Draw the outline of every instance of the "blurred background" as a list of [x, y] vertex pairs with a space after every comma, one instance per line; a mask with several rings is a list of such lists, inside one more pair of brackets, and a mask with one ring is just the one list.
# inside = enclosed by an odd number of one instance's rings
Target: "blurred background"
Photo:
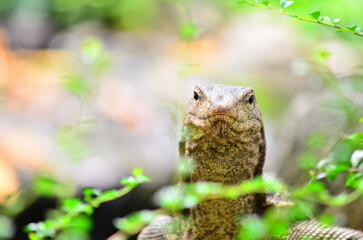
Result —
[[[254, 87], [264, 118], [267, 137], [267, 157], [265, 171], [282, 179], [290, 185], [298, 185], [307, 180], [307, 174], [301, 171], [327, 154], [338, 137], [362, 130], [363, 89], [362, 64], [363, 56], [363, 38], [347, 33], [337, 33], [334, 29], [285, 17], [280, 13], [238, 4], [234, 1], [148, 0], [0, 0], [0, 230], [0, 239], [28, 239], [23, 228], [27, 223], [45, 220], [63, 197], [78, 196], [84, 187], [93, 187], [103, 189], [118, 188], [120, 178], [130, 175], [133, 168], [140, 167], [153, 181], [139, 187], [123, 198], [104, 204], [89, 218], [83, 219], [76, 237], [71, 238], [65, 233], [56, 239], [105, 239], [117, 231], [112, 224], [114, 217], [121, 217], [135, 210], [155, 207], [151, 197], [153, 192], [161, 186], [172, 182], [178, 157], [177, 145], [184, 109], [196, 83], [216, 83]], [[328, 1], [318, 0], [298, 0], [286, 11], [303, 15], [313, 11], [321, 11], [322, 15], [342, 19], [342, 25], [363, 25], [363, 1], [343, 0]], [[361, 199], [354, 208], [347, 206], [343, 209], [334, 210], [343, 225], [363, 229]], [[322, 148], [313, 156], [307, 153], [309, 139], [324, 141]], [[272, 5], [278, 6], [278, 1], [271, 1]]]

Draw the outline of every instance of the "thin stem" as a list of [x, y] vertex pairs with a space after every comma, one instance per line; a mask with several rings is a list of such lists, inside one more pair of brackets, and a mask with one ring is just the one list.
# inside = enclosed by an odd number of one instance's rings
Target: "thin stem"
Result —
[[363, 37], [363, 32], [357, 31], [352, 30], [346, 27], [342, 27], [335, 24], [328, 23], [321, 21], [320, 20], [294, 14], [285, 12], [283, 9], [274, 8], [269, 5], [266, 6], [266, 5], [257, 4], [248, 0], [246, 0], [241, 2], [241, 3], [245, 3], [254, 7], [262, 8], [265, 9], [280, 13], [282, 13], [290, 17], [295, 18], [302, 21], [315, 23], [318, 24], [330, 27], [337, 29], [341, 31], [348, 32], [352, 34], [356, 35], [360, 37]]

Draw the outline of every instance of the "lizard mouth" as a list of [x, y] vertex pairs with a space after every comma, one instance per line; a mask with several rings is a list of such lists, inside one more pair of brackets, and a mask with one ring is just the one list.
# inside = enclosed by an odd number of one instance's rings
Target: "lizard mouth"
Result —
[[223, 114], [214, 114], [214, 115], [203, 118], [204, 117], [199, 117], [193, 114], [187, 114], [187, 115], [184, 120], [184, 124], [191, 124], [197, 127], [199, 127], [203, 129], [207, 129], [212, 127], [216, 124], [218, 123], [222, 123], [227, 126], [235, 132], [240, 132], [244, 130], [244, 123], [238, 120], [234, 117], [229, 115]]

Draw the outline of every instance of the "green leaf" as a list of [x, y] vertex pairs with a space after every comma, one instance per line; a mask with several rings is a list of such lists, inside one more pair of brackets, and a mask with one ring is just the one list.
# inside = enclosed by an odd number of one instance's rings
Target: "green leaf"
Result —
[[128, 216], [123, 218], [119, 218], [114, 220], [114, 226], [118, 229], [125, 232], [130, 235], [133, 235], [139, 232], [142, 228], [148, 224], [154, 219], [155, 215], [155, 213], [151, 211], [147, 210], [143, 210], [143, 211], [136, 213], [134, 213]]
[[358, 25], [349, 25], [351, 26], [347, 26], [347, 30], [348, 29], [352, 31], [356, 31], [358, 27], [356, 26]]
[[324, 49], [320, 49], [314, 52], [315, 58], [317, 58], [317, 60], [324, 61], [330, 60], [329, 59], [331, 55], [331, 53]]
[[269, 6], [270, 5], [269, 1], [262, 1], [262, 2], [265, 6]]
[[244, 0], [241, 0], [237, 1], [237, 4], [245, 4], [247, 2]]
[[67, 229], [72, 228], [79, 230], [77, 231], [82, 230], [87, 232], [93, 229], [93, 222], [91, 217], [86, 215], [79, 215], [71, 219], [73, 220], [71, 221], [63, 227]]
[[86, 63], [94, 62], [98, 60], [102, 55], [103, 51], [103, 47], [102, 43], [96, 38], [92, 37], [91, 38], [87, 38], [82, 44], [81, 48], [82, 54], [82, 56]]
[[137, 186], [138, 184], [138, 182], [135, 177], [126, 177], [128, 178], [121, 179], [120, 183], [123, 185], [130, 187], [132, 187], [132, 188]]
[[306, 190], [310, 193], [318, 193], [324, 191], [325, 187], [325, 185], [321, 182], [315, 180], [310, 182], [305, 186]]
[[362, 149], [363, 149], [363, 134], [359, 133], [361, 134], [354, 134], [349, 137], [348, 140], [349, 140], [353, 142], [351, 143], [355, 145], [355, 148]]
[[97, 197], [102, 194], [101, 190], [97, 189], [90, 188], [86, 188], [83, 190], [83, 194], [86, 202], [89, 202], [96, 197]]
[[261, 1], [261, 3], [267, 7], [270, 6], [270, 2], [268, 1]]
[[301, 168], [306, 170], [307, 169], [315, 169], [317, 161], [316, 157], [313, 154], [309, 153], [304, 153], [300, 158], [300, 162], [299, 160], [300, 166]]
[[182, 39], [189, 41], [193, 39], [196, 35], [198, 30], [196, 25], [192, 23], [187, 23], [189, 24], [184, 24], [180, 29], [180, 35]]
[[293, 4], [295, 2], [292, 0], [280, 0], [280, 6], [285, 9], [286, 8]]
[[84, 97], [82, 98], [89, 97], [91, 94], [91, 89], [89, 84], [85, 78], [83, 76], [79, 75], [68, 75], [64, 77], [66, 79], [65, 80], [62, 84], [65, 89], [70, 93], [73, 94], [78, 97]]
[[56, 134], [56, 140], [60, 148], [65, 154], [68, 159], [72, 161], [78, 161], [83, 160], [89, 150], [89, 148], [87, 144], [84, 140], [83, 138], [86, 133], [74, 128], [75, 127], [61, 127], [63, 128], [59, 128]]
[[61, 202], [62, 204], [61, 209], [66, 212], [69, 213], [77, 213], [84, 212], [85, 208], [85, 205], [80, 199], [76, 198], [68, 198], [70, 199], [65, 199]]
[[143, 170], [140, 168], [137, 168], [133, 169], [133, 175], [136, 177], [142, 176], [143, 174]]
[[242, 224], [242, 228], [243, 230], [239, 232], [238, 237], [238, 239], [242, 240], [247, 240], [264, 239], [266, 236], [267, 232], [267, 228], [265, 223], [260, 219], [250, 217], [252, 218], [247, 218], [243, 220]]
[[363, 123], [363, 118], [360, 118], [359, 122], [362, 123]]
[[312, 134], [308, 139], [307, 144], [309, 148], [316, 149], [324, 146], [327, 142], [327, 138], [326, 134], [320, 133], [314, 133], [316, 134]]
[[349, 173], [347, 176], [345, 183], [347, 187], [348, 187], [356, 189], [359, 187], [360, 187], [361, 182], [363, 178], [363, 173]]
[[319, 222], [320, 222], [327, 226], [330, 226], [334, 224], [334, 217], [332, 215], [328, 214], [324, 214], [324, 215], [319, 216]]
[[39, 176], [35, 176], [31, 183], [32, 191], [33, 189], [34, 193], [40, 196], [45, 197], [56, 197], [61, 198], [68, 197], [74, 194], [73, 189], [71, 186], [63, 182], [60, 182], [55, 179], [51, 176], [41, 175], [37, 175]]
[[313, 19], [318, 20], [321, 14], [320, 11], [313, 11], [315, 12], [311, 12], [307, 13], [311, 16], [312, 16]]

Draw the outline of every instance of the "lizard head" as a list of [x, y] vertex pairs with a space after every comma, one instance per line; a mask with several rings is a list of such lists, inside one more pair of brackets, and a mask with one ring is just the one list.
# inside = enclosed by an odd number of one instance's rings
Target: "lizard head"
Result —
[[257, 104], [253, 90], [248, 87], [228, 86], [213, 84], [202, 84], [196, 86], [193, 93], [193, 96], [189, 102], [184, 120], [184, 124], [188, 125], [189, 124], [199, 129], [208, 130], [225, 137], [227, 132], [232, 132], [236, 134], [248, 131], [253, 131], [258, 132], [262, 127], [262, 123], [260, 110]]

